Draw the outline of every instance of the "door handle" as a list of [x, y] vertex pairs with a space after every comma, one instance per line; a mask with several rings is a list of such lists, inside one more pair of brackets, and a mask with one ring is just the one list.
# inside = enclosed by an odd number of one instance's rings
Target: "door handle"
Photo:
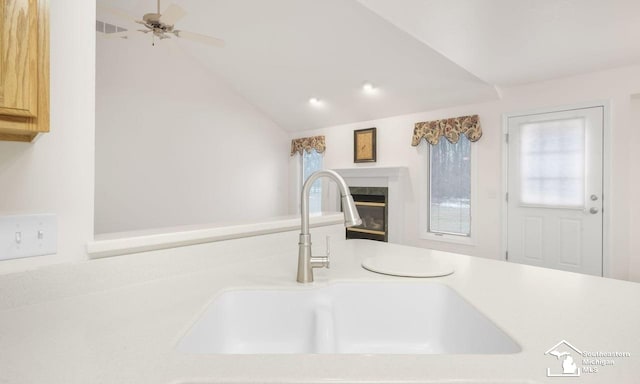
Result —
[[589, 212], [592, 214], [597, 214], [599, 212], [598, 208], [594, 207], [590, 208]]

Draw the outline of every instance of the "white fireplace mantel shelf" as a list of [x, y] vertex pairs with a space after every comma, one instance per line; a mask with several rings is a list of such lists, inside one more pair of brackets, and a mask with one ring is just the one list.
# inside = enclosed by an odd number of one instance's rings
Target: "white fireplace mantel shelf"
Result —
[[408, 167], [397, 166], [399, 167], [360, 167], [337, 169], [332, 169], [337, 172], [342, 176], [346, 178], [373, 177], [400, 177], [406, 175], [408, 172]]

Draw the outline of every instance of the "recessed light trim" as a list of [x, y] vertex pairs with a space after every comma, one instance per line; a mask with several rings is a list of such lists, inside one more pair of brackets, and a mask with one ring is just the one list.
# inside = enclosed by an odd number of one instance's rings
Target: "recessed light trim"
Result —
[[320, 99], [316, 97], [311, 97], [309, 100], [309, 104], [315, 107], [322, 107], [324, 104], [324, 102]]
[[362, 87], [363, 92], [367, 94], [372, 94], [370, 95], [377, 93], [378, 89], [375, 86], [375, 85], [370, 82], [365, 82]]

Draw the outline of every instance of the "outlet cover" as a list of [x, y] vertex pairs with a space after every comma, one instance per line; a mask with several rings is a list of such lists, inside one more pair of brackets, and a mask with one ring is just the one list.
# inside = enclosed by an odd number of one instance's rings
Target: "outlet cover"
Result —
[[4, 260], [54, 254], [57, 252], [57, 217], [53, 214], [37, 215], [0, 216], [0, 260]]

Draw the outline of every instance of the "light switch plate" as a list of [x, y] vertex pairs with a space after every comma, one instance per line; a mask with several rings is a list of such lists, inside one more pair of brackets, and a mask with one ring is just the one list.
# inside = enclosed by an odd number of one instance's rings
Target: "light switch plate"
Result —
[[37, 215], [0, 216], [0, 260], [4, 260], [54, 254], [57, 252], [57, 217], [53, 214]]

